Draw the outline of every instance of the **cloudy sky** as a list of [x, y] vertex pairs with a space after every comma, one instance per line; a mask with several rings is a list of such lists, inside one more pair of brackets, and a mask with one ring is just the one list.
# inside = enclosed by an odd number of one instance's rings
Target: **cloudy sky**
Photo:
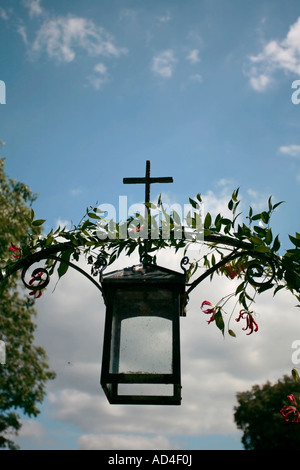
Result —
[[[182, 205], [199, 192], [203, 195], [205, 211], [224, 211], [233, 190], [240, 186], [242, 208], [264, 209], [269, 195], [276, 201], [285, 201], [273, 216], [273, 231], [280, 234], [284, 249], [289, 248], [288, 234], [299, 232], [300, 148], [300, 56], [300, 6], [297, 0], [191, 0], [184, 2], [177, 0], [85, 0], [0, 0], [0, 80], [6, 84], [5, 105], [3, 83], [0, 95], [1, 139], [6, 142], [1, 155], [6, 158], [6, 173], [30, 186], [39, 196], [34, 206], [38, 218], [46, 219], [45, 232], [60, 224], [78, 223], [89, 205], [108, 203], [118, 207], [119, 196], [127, 196], [129, 205], [144, 200], [143, 186], [123, 186], [123, 177], [144, 176], [146, 160], [151, 160], [152, 176], [173, 176], [174, 183], [153, 187], [153, 201], [161, 192], [166, 201]], [[238, 323], [234, 325], [237, 338], [224, 337], [200, 310], [202, 300], [216, 301], [234, 290], [235, 282], [216, 278], [212, 283], [204, 282], [191, 296], [186, 318], [181, 319], [182, 391], [181, 407], [109, 406], [99, 383], [105, 306], [96, 288], [78, 273], [70, 272], [56, 286], [55, 279], [36, 304], [38, 312], [36, 342], [45, 348], [57, 377], [47, 388], [48, 393], [37, 420], [25, 419], [18, 441], [23, 449], [241, 449], [241, 436], [232, 419], [236, 393], [289, 374], [292, 367], [292, 342], [299, 339], [300, 320], [293, 297], [284, 292], [274, 297], [266, 293], [258, 299], [255, 308], [260, 331], [247, 336]], [[180, 271], [180, 257], [164, 252], [159, 259], [161, 265]], [[113, 269], [125, 267], [138, 261], [135, 257], [118, 260]]]

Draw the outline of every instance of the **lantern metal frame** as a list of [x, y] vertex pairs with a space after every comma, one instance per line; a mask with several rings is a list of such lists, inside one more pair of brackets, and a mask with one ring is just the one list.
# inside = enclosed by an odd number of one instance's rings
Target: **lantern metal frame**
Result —
[[[147, 405], [151, 404], [164, 405], [181, 405], [180, 338], [180, 317], [185, 315], [184, 311], [185, 303], [185, 274], [180, 273], [151, 264], [143, 264], [108, 274], [102, 277], [102, 290], [107, 309], [106, 310], [101, 377], [100, 382], [109, 402], [113, 404], [124, 404]], [[140, 316], [134, 307], [132, 313], [122, 315], [116, 320], [118, 314], [115, 310], [116, 296], [117, 290], [125, 296], [134, 292], [139, 292], [143, 297], [147, 292], [157, 297], [153, 300], [154, 308], [150, 316], [168, 317], [172, 322], [172, 373], [124, 372], [110, 371], [113, 353], [120, 354], [120, 337], [121, 321], [126, 318]], [[163, 384], [172, 386], [172, 393], [156, 395], [152, 394], [125, 394], [120, 391], [122, 384], [148, 384]], [[172, 298], [172, 303], [169, 307], [169, 315], [155, 311], [155, 301], [159, 299], [158, 290], [170, 293]], [[113, 333], [114, 321], [119, 322], [117, 344], [115, 348], [111, 347], [115, 337]], [[119, 357], [115, 360], [118, 364]]]

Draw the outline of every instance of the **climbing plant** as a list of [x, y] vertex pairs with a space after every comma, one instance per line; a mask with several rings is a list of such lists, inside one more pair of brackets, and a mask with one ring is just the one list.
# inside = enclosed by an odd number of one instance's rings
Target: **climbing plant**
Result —
[[[238, 211], [240, 202], [238, 189], [233, 192], [228, 204], [229, 216], [224, 217], [219, 213], [214, 219], [210, 213], [202, 214], [202, 200], [200, 194], [193, 198], [189, 198], [189, 211], [183, 221], [176, 211], [167, 212], [159, 196], [157, 204], [145, 203], [145, 214], [137, 213], [124, 221], [108, 220], [100, 209], [92, 206], [87, 209], [79, 224], [69, 229], [59, 228], [41, 236], [31, 229], [44, 225], [45, 220], [36, 219], [32, 208], [27, 221], [29, 234], [20, 246], [11, 245], [9, 258], [1, 262], [0, 280], [4, 280], [21, 269], [23, 281], [35, 298], [39, 297], [56, 269], [59, 279], [65, 274], [70, 266], [86, 274], [79, 266], [78, 261], [83, 256], [90, 267], [90, 278], [101, 290], [101, 285], [95, 279], [106, 265], [111, 265], [123, 252], [128, 256], [137, 251], [142, 262], [155, 264], [157, 255], [160, 250], [171, 248], [177, 252], [182, 249], [184, 255], [182, 265], [186, 271], [187, 281], [186, 296], [202, 282], [207, 277], [211, 278], [216, 274], [239, 280], [237, 287], [225, 298], [214, 304], [204, 298], [200, 307], [205, 314], [210, 314], [209, 323], [214, 323], [225, 334], [225, 324], [224, 307], [230, 297], [236, 297], [239, 310], [236, 320], [245, 322], [247, 334], [257, 331], [258, 327], [252, 309], [256, 295], [268, 290], [273, 290], [274, 295], [282, 289], [287, 289], [300, 301], [300, 234], [288, 235], [292, 246], [282, 254], [279, 235], [274, 235], [270, 224], [273, 213], [282, 202], [272, 203], [272, 196], [268, 200], [264, 211], [255, 214], [251, 206], [245, 218]], [[189, 260], [186, 255], [195, 244], [208, 247], [202, 258]], [[46, 260], [43, 268], [38, 268], [33, 272], [29, 281], [25, 279], [29, 266], [42, 260]], [[228, 334], [235, 336], [233, 330], [228, 328]]]

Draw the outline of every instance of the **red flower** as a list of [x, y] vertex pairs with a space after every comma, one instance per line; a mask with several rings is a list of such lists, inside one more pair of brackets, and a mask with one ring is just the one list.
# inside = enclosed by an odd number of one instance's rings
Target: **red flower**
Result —
[[[42, 279], [43, 273], [41, 272], [39, 273], [29, 281], [30, 286], [31, 285], [35, 282], [39, 282], [38, 283], [36, 287], [38, 287], [43, 281]], [[28, 294], [34, 296], [34, 299], [40, 298], [42, 294], [42, 290], [40, 289], [34, 289]]]
[[244, 268], [244, 266], [242, 265], [235, 265], [228, 263], [226, 263], [221, 269], [225, 275], [231, 279], [233, 279], [238, 275], [239, 275]]
[[[214, 321], [216, 312], [216, 307], [210, 302], [206, 300], [202, 302], [201, 307], [202, 312], [208, 314], [212, 314], [211, 318], [208, 320], [208, 324]], [[203, 309], [204, 305], [208, 305], [212, 307], [213, 308], [205, 309], [205, 310]]]
[[144, 225], [140, 225], [142, 226], [136, 226], [133, 228], [129, 229], [130, 232], [139, 232], [143, 230], [144, 229]]
[[291, 394], [287, 396], [288, 400], [294, 403], [295, 406], [297, 406], [297, 403], [294, 395], [292, 394]]
[[246, 319], [246, 326], [242, 329], [245, 330], [250, 329], [249, 333], [246, 334], [249, 335], [254, 331], [255, 332], [259, 331], [258, 330], [258, 326], [253, 317], [252, 312], [250, 312], [246, 310], [241, 310], [239, 313], [239, 317], [237, 318], [236, 319], [237, 322], [241, 320], [242, 319]]
[[36, 299], [40, 297], [41, 297], [42, 293], [42, 292], [40, 289], [39, 291], [37, 290], [33, 291], [32, 290], [29, 294], [29, 295], [33, 295], [34, 297], [34, 299]]
[[[19, 252], [20, 250], [20, 248], [16, 246], [12, 243], [9, 249], [15, 252]], [[20, 254], [14, 254], [13, 255], [15, 258], [19, 258], [20, 256]]]
[[288, 422], [290, 418], [289, 415], [293, 415], [290, 417], [294, 417], [291, 422], [297, 422], [298, 424], [300, 417], [300, 411], [299, 413], [297, 402], [293, 394], [287, 396], [288, 400], [294, 405], [285, 405], [280, 411], [280, 412], [287, 422]]

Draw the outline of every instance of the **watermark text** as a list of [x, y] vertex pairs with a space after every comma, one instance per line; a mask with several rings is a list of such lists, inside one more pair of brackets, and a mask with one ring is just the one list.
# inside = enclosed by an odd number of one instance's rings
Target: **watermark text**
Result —
[[296, 89], [297, 90], [293, 92], [291, 98], [292, 103], [297, 105], [298, 104], [300, 103], [300, 80], [294, 80], [292, 83], [291, 87], [294, 89]]
[[294, 340], [291, 347], [296, 350], [292, 353], [292, 362], [295, 366], [296, 365], [300, 364], [300, 340]]
[[0, 364], [6, 364], [6, 349], [5, 342], [1, 340], [0, 341]]
[[[126, 196], [119, 196], [119, 206], [117, 211], [115, 206], [111, 204], [101, 204], [96, 211], [98, 218], [96, 234], [99, 239], [124, 239], [131, 238], [156, 239], [161, 238], [166, 240], [170, 239], [170, 233], [177, 240], [183, 239], [194, 241], [203, 241], [204, 235], [203, 222], [203, 209], [202, 204], [185, 204], [182, 206], [177, 203], [169, 205], [164, 203], [160, 205], [136, 203], [128, 206]], [[119, 222], [117, 224], [117, 214]]]
[[0, 104], [6, 104], [6, 86], [4, 81], [0, 80]]

